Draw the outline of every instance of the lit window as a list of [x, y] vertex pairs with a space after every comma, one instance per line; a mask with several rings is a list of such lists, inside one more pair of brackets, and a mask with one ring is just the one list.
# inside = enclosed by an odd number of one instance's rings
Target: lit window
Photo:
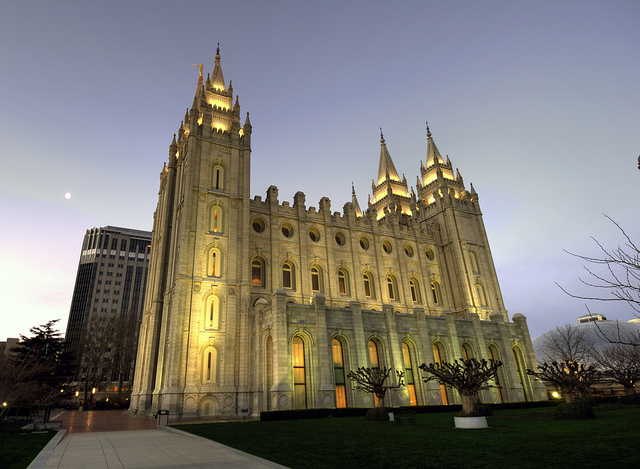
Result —
[[405, 368], [405, 378], [406, 384], [408, 388], [410, 401], [410, 405], [413, 406], [417, 405], [416, 391], [415, 388], [414, 377], [412, 364], [411, 355], [408, 344], [405, 342], [402, 343], [403, 352], [403, 356]]
[[464, 360], [468, 360], [473, 357], [472, 349], [470, 345], [466, 342], [464, 344], [463, 342], [461, 349], [462, 353], [462, 357]]
[[[369, 340], [368, 344], [369, 358], [370, 368], [380, 368], [380, 363], [377, 344], [373, 340]], [[378, 407], [379, 399], [374, 393], [374, 403], [375, 407]]]
[[346, 385], [344, 363], [342, 345], [338, 339], [332, 339], [332, 347], [333, 361], [335, 385], [336, 399], [336, 407], [341, 408], [346, 407]]
[[257, 258], [252, 261], [252, 285], [257, 286], [264, 286], [263, 271], [263, 264], [261, 259]]
[[214, 248], [209, 251], [209, 259], [208, 272], [209, 276], [222, 277], [222, 258], [221, 253], [218, 249]]
[[375, 298], [375, 292], [373, 286], [372, 275], [368, 272], [363, 275], [364, 289], [365, 297], [371, 298]]
[[219, 329], [220, 313], [220, 308], [221, 304], [220, 299], [217, 295], [213, 294], [207, 298], [205, 316], [206, 314], [206, 321], [205, 319], [206, 328], [215, 330]]
[[294, 404], [294, 409], [301, 409], [306, 408], [306, 386], [305, 367], [304, 344], [300, 337], [294, 337], [292, 343], [293, 380], [294, 390], [293, 396]]
[[346, 295], [350, 295], [350, 291], [349, 278], [348, 272], [344, 269], [340, 269], [338, 272], [338, 276], [339, 290], [340, 293]]
[[[433, 343], [433, 350], [435, 363], [442, 365], [442, 364], [446, 359], [444, 355], [444, 347], [438, 343]], [[441, 398], [443, 405], [448, 405], [448, 398], [446, 386], [444, 384], [440, 384]]]
[[223, 220], [222, 212], [222, 208], [218, 206], [214, 206], [211, 210], [210, 221], [210, 231], [217, 233], [222, 232], [222, 218]]

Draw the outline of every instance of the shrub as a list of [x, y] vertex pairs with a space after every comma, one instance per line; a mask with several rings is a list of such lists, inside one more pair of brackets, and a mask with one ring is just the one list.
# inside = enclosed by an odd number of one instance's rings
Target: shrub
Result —
[[554, 411], [554, 417], [557, 419], [592, 419], [596, 417], [592, 407], [580, 401], [573, 401], [575, 402], [561, 404], [556, 407]]
[[576, 399], [574, 402], [580, 403], [586, 405], [590, 407], [596, 407], [600, 404], [599, 403], [595, 398], [583, 398], [579, 399]]
[[393, 408], [383, 407], [378, 408], [372, 408], [367, 411], [366, 416], [366, 420], [375, 421], [389, 421], [389, 413], [393, 411]]
[[619, 398], [619, 400], [620, 404], [627, 405], [640, 405], [640, 394], [635, 394], [631, 395], [625, 396]]

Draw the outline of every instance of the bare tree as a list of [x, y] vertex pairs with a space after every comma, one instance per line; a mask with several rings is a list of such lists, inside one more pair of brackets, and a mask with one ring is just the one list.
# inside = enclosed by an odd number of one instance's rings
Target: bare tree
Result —
[[446, 386], [456, 389], [460, 395], [462, 400], [462, 416], [473, 416], [474, 407], [479, 400], [479, 391], [487, 386], [488, 382], [496, 377], [497, 370], [503, 363], [492, 359], [488, 362], [483, 358], [480, 362], [474, 358], [469, 359], [458, 359], [451, 363], [446, 362], [438, 363], [422, 364], [419, 368], [432, 375], [424, 379], [424, 383], [433, 380], [437, 380]]
[[634, 384], [640, 380], [640, 347], [634, 347], [629, 345], [615, 344], [604, 348], [594, 354], [595, 361], [602, 373], [604, 378], [608, 379], [623, 386], [625, 390], [625, 395], [631, 395], [635, 393]]
[[563, 396], [566, 402], [568, 403], [573, 401], [573, 393], [578, 392], [582, 397], [589, 391], [592, 385], [600, 381], [602, 377], [601, 372], [592, 365], [586, 365], [574, 361], [568, 360], [559, 362], [554, 361], [550, 362], [545, 362], [538, 366], [538, 372], [528, 369], [526, 370], [527, 374], [537, 377], [547, 384], [555, 387]]
[[542, 344], [544, 348], [543, 356], [539, 357], [543, 361], [552, 361], [561, 362], [566, 361], [581, 362], [585, 363], [591, 361], [594, 353], [594, 343], [587, 335], [584, 330], [577, 328], [572, 325], [566, 325], [555, 328], [556, 329], [545, 334]]
[[[606, 302], [626, 302], [633, 310], [635, 316], [640, 318], [640, 250], [620, 225], [609, 217], [605, 215], [618, 229], [626, 240], [623, 244], [611, 249], [607, 249], [596, 239], [592, 238], [600, 249], [601, 255], [597, 257], [585, 256], [566, 251], [571, 255], [585, 261], [584, 269], [587, 273], [586, 279], [578, 278], [582, 283], [594, 291], [594, 295], [579, 295], [571, 293], [558, 284], [561, 289], [568, 295], [574, 298], [590, 301]], [[617, 333], [609, 333], [598, 328], [600, 335], [609, 342], [636, 346], [640, 346], [640, 333], [628, 333], [624, 334], [618, 329]], [[587, 310], [591, 313], [587, 305]]]
[[93, 397], [91, 390], [97, 387], [111, 371], [112, 346], [116, 333], [115, 325], [117, 321], [113, 318], [103, 317], [95, 317], [90, 319], [88, 326], [79, 344], [80, 356], [80, 379], [84, 385], [84, 404], [89, 405]]
[[354, 390], [360, 390], [369, 393], [373, 393], [378, 399], [378, 407], [382, 407], [384, 397], [388, 389], [395, 389], [404, 386], [404, 372], [396, 371], [398, 381], [398, 385], [386, 385], [384, 384], [392, 369], [384, 367], [383, 368], [375, 367], [370, 368], [366, 367], [362, 367], [357, 370], [349, 372], [347, 377], [354, 382]]
[[122, 396], [122, 391], [123, 381], [133, 381], [133, 375], [134, 365], [137, 349], [140, 322], [137, 315], [129, 313], [121, 315], [114, 321], [114, 330], [115, 332], [112, 344], [113, 357], [112, 366], [112, 375], [117, 378], [118, 384], [118, 396]]

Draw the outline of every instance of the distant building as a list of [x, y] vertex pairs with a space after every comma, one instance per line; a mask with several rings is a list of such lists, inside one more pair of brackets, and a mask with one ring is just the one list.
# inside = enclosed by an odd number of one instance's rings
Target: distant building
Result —
[[76, 379], [81, 358], [78, 347], [85, 333], [90, 320], [96, 317], [114, 317], [118, 315], [131, 314], [141, 317], [145, 291], [149, 259], [151, 236], [150, 232], [110, 226], [87, 230], [83, 242], [64, 343], [68, 372]]
[[15, 355], [16, 352], [14, 350], [19, 344], [20, 338], [7, 338], [7, 341], [0, 341], [0, 355], [6, 356], [10, 357]]
[[[367, 210], [362, 211], [354, 193], [341, 212], [331, 212], [331, 201], [324, 196], [317, 207], [307, 207], [304, 192], [296, 193], [292, 204], [278, 200], [278, 188], [269, 186], [265, 199], [250, 194], [251, 126], [248, 114], [241, 124], [239, 99], [224, 80], [218, 52], [212, 72], [205, 80], [201, 69], [194, 100], [169, 148], [169, 160], [161, 171], [159, 197], [154, 219], [150, 273], [139, 343], [131, 407], [145, 413], [169, 410], [171, 418], [240, 415], [243, 409], [254, 415], [265, 410], [374, 406], [372, 395], [354, 391], [346, 375], [360, 367], [388, 367], [405, 373], [407, 386], [388, 393], [385, 405], [418, 405], [459, 403], [459, 396], [433, 381], [423, 384], [419, 364], [470, 357], [502, 360], [495, 388], [481, 392], [483, 402], [506, 402], [547, 399], [543, 385], [525, 374], [536, 362], [525, 317], [515, 313], [511, 323], [504, 305], [476, 193], [471, 185], [468, 191], [459, 172], [440, 153], [427, 127], [425, 163], [416, 164], [419, 174], [415, 191], [397, 171], [382, 135], [379, 155], [359, 156], [375, 178]], [[304, 158], [304, 153], [292, 148], [290, 158]]]

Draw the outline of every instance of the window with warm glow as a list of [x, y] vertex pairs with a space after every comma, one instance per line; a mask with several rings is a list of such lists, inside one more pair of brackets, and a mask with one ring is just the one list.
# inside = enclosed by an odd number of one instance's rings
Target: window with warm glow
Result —
[[[440, 364], [447, 359], [444, 355], [444, 346], [440, 343], [433, 343], [433, 350], [435, 363]], [[449, 404], [448, 400], [448, 396], [446, 387], [444, 384], [440, 384], [441, 398], [443, 406]]]
[[336, 401], [336, 408], [342, 408], [347, 406], [346, 395], [346, 385], [344, 364], [342, 344], [339, 339], [332, 339], [332, 349], [335, 385]]
[[283, 275], [283, 288], [295, 289], [295, 273], [293, 264], [289, 262], [285, 262], [282, 269]]
[[464, 360], [468, 360], [473, 357], [472, 349], [470, 344], [466, 342], [462, 344], [461, 349], [462, 353], [462, 357]]
[[405, 368], [405, 379], [406, 383], [409, 393], [410, 405], [413, 406], [417, 405], [417, 400], [414, 379], [413, 367], [412, 363], [410, 350], [408, 345], [405, 341], [402, 344], [404, 364]]
[[210, 346], [205, 349], [203, 356], [202, 375], [202, 383], [216, 383], [218, 380], [218, 371], [219, 367], [217, 347]]
[[397, 285], [396, 280], [394, 276], [391, 276], [387, 277], [387, 283], [389, 295], [390, 300], [395, 301], [398, 299]]
[[322, 273], [321, 268], [317, 266], [313, 266], [311, 269], [311, 283], [312, 291], [317, 292], [322, 292]]
[[215, 233], [219, 233], [223, 231], [222, 228], [223, 212], [221, 206], [214, 206], [211, 208], [210, 221], [210, 231]]
[[221, 308], [221, 303], [220, 299], [217, 295], [213, 294], [208, 297], [206, 302], [206, 306], [205, 317], [206, 317], [205, 324], [207, 329], [219, 329], [220, 314]]
[[431, 283], [431, 288], [433, 300], [435, 305], [441, 305], [442, 303], [441, 292], [439, 282], [435, 281]]
[[263, 273], [264, 272], [262, 259], [257, 258], [252, 261], [252, 286], [264, 286], [264, 282]]
[[306, 387], [305, 364], [304, 343], [300, 337], [294, 337], [292, 343], [293, 379], [294, 391], [293, 395], [294, 405], [294, 409], [302, 409], [306, 408]]
[[365, 297], [371, 298], [375, 298], [375, 292], [373, 286], [372, 275], [367, 272], [363, 274], [364, 290]]
[[209, 251], [209, 255], [208, 276], [222, 277], [222, 256], [220, 250], [216, 248], [214, 248]]
[[338, 276], [339, 292], [342, 294], [346, 295], [350, 295], [349, 275], [348, 272], [344, 269], [340, 269], [338, 272]]
[[[369, 340], [368, 344], [369, 358], [370, 367], [372, 368], [376, 367], [380, 368], [380, 364], [377, 344], [373, 340]], [[378, 407], [379, 402], [379, 398], [374, 394], [374, 407]]]
[[410, 279], [410, 289], [412, 300], [415, 303], [421, 303], [421, 297], [419, 285], [418, 281], [414, 278]]

